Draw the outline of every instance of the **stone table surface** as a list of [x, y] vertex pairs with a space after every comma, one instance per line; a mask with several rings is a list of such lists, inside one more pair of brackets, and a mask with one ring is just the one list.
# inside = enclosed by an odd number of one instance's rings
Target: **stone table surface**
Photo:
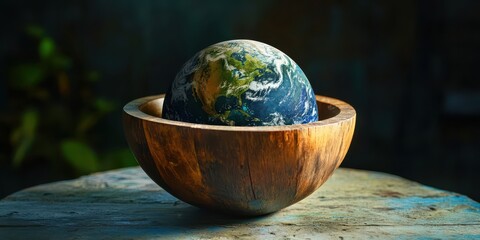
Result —
[[261, 217], [251, 218], [238, 218], [209, 212], [189, 205], [178, 200], [166, 192], [149, 179], [139, 167], [116, 170], [82, 177], [78, 179], [36, 186], [13, 194], [0, 201], [0, 239], [153, 239], [157, 238], [178, 239], [232, 239], [236, 238], [253, 239], [350, 239], [384, 238], [408, 239], [420, 237], [457, 239], [462, 238], [480, 239], [480, 204], [462, 195], [429, 187], [395, 176], [383, 173], [341, 168], [317, 191], [302, 201], [276, 213]]

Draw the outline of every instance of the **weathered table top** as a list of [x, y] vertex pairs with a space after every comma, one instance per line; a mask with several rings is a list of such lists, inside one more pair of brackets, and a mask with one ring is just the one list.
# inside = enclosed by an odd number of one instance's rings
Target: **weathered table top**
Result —
[[446, 238], [480, 238], [480, 204], [462, 195], [435, 189], [388, 174], [350, 169], [338, 169], [330, 180], [316, 192], [304, 200], [281, 211], [270, 215], [254, 218], [237, 218], [216, 214], [193, 207], [174, 198], [151, 181], [140, 168], [128, 168], [83, 177], [78, 179], [37, 186], [16, 193], [0, 201], [0, 239], [93, 239], [124, 239], [137, 238], [141, 239], [160, 238], [182, 239], [215, 238], [223, 239], [238, 238], [276, 239], [361, 238], [393, 238], [431, 237]]

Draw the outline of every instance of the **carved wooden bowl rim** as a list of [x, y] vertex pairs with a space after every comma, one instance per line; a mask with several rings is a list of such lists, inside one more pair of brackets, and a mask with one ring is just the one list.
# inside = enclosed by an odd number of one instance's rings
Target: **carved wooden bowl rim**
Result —
[[356, 113], [353, 107], [344, 101], [326, 96], [316, 95], [317, 104], [327, 108], [329, 112], [333, 115], [315, 122], [304, 124], [287, 125], [277, 126], [231, 126], [213, 125], [193, 123], [177, 121], [165, 119], [161, 117], [161, 111], [165, 94], [149, 96], [136, 99], [126, 104], [123, 109], [125, 113], [142, 120], [181, 127], [186, 127], [200, 129], [220, 131], [234, 131], [261, 132], [284, 131], [292, 131], [301, 129], [314, 128], [339, 123], [350, 120], [355, 117]]

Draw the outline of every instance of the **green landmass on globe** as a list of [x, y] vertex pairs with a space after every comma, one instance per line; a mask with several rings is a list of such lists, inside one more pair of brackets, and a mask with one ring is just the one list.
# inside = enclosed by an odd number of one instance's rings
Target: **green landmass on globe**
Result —
[[202, 50], [184, 64], [167, 92], [164, 103], [162, 117], [167, 119], [195, 123], [237, 126], [264, 126], [302, 124], [317, 121], [318, 117], [315, 95], [307, 78], [298, 65], [284, 53], [277, 49], [266, 44], [251, 40], [232, 40], [212, 45]]

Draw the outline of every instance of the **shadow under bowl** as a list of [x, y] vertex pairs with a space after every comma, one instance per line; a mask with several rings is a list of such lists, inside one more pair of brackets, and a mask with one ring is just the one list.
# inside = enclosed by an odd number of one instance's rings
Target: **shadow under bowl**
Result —
[[301, 200], [315, 191], [328, 179], [343, 160], [347, 152], [353, 136], [356, 116], [355, 110], [349, 104], [336, 99], [317, 95], [319, 121], [306, 124], [279, 126], [265, 126], [257, 127], [208, 125], [174, 121], [161, 118], [164, 94], [137, 99], [124, 106], [123, 123], [127, 141], [139, 164], [152, 180], [164, 189], [179, 199], [196, 206], [231, 214], [252, 216], [272, 213]]

